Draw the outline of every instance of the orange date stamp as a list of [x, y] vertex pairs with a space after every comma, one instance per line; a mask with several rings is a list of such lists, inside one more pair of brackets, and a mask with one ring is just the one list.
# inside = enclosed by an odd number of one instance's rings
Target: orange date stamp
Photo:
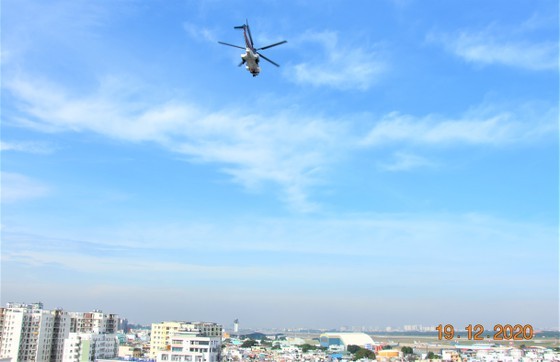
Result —
[[[532, 339], [534, 333], [532, 325], [528, 324], [524, 325], [518, 324], [513, 325], [507, 324], [506, 325], [498, 324], [494, 325], [493, 332], [485, 331], [485, 327], [480, 324], [474, 325], [470, 324], [463, 329], [466, 331], [466, 340], [478, 340], [491, 339], [496, 341], [501, 340], [510, 340], [519, 341]], [[438, 333], [438, 340], [449, 340], [461, 338], [461, 336], [456, 331], [453, 325], [449, 324], [444, 325], [440, 324], [435, 328]]]

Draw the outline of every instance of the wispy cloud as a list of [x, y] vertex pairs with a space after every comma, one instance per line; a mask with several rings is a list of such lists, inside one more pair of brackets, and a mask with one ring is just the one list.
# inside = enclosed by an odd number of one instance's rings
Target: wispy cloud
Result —
[[[292, 66], [286, 71], [295, 82], [301, 84], [308, 84], [319, 87], [324, 86], [345, 90], [350, 89], [366, 90], [379, 80], [380, 76], [389, 69], [379, 45], [366, 46], [362, 45], [350, 44], [340, 41], [337, 32], [325, 31], [323, 32], [308, 32], [293, 42], [305, 48], [304, 54], [309, 55], [305, 61]], [[319, 49], [309, 45], [319, 45]]]
[[[200, 222], [184, 225], [160, 224], [156, 226], [138, 225], [104, 231], [107, 235], [100, 234], [98, 229], [78, 230], [71, 240], [56, 236], [69, 230], [45, 230], [33, 235], [10, 230], [3, 230], [2, 266], [14, 270], [29, 267], [38, 268], [46, 273], [72, 272], [95, 278], [118, 274], [125, 283], [141, 279], [143, 284], [157, 285], [162, 279], [185, 286], [200, 282], [200, 278], [217, 283], [226, 283], [234, 280], [244, 283], [266, 280], [293, 286], [303, 281], [312, 282], [320, 290], [329, 289], [334, 280], [342, 282], [357, 275], [364, 275], [382, 285], [388, 269], [392, 276], [389, 285], [411, 285], [427, 279], [448, 283], [448, 276], [440, 273], [439, 264], [443, 258], [448, 262], [447, 271], [456, 275], [452, 282], [474, 283], [480, 288], [480, 277], [488, 278], [485, 268], [491, 261], [498, 271], [494, 278], [500, 279], [504, 275], [513, 278], [544, 279], [554, 274], [556, 259], [547, 251], [556, 242], [557, 232], [555, 225], [513, 221], [477, 214], [453, 215], [375, 214], [355, 214], [304, 220], [292, 218], [251, 218], [251, 222], [233, 219], [207, 223], [201, 229]], [[529, 271], [515, 269], [507, 260], [522, 258], [528, 263], [539, 263], [541, 267]], [[401, 255], [398, 268], [387, 255]], [[499, 253], [503, 257], [496, 261], [495, 254]], [[513, 283], [507, 288], [516, 288], [518, 284]], [[470, 267], [471, 273], [460, 273]], [[326, 279], [320, 276], [336, 274]], [[419, 260], [423, 267], [418, 271]]]
[[192, 23], [188, 22], [183, 22], [183, 28], [190, 38], [196, 41], [208, 41], [215, 42], [218, 40], [214, 30]]
[[345, 132], [343, 125], [317, 118], [281, 112], [272, 116], [256, 113], [249, 115], [237, 109], [228, 109], [213, 112], [185, 102], [172, 100], [161, 103], [145, 102], [111, 80], [104, 82], [94, 94], [80, 97], [72, 96], [65, 90], [48, 83], [19, 79], [9, 82], [8, 89], [26, 104], [18, 121], [25, 126], [48, 132], [65, 131], [91, 131], [110, 137], [137, 142], [155, 142], [173, 151], [187, 156], [194, 162], [211, 162], [220, 165], [223, 171], [245, 187], [255, 189], [268, 182], [281, 186], [283, 198], [291, 208], [304, 212], [311, 211], [317, 206], [308, 199], [309, 186], [319, 183], [318, 173], [333, 160], [327, 156], [329, 149], [340, 144]]
[[497, 145], [519, 142], [531, 142], [544, 136], [554, 134], [557, 129], [558, 108], [548, 105], [527, 103], [523, 105], [514, 106], [506, 111], [494, 106], [483, 106], [472, 108], [456, 119], [445, 118], [440, 115], [430, 115], [419, 117], [392, 112], [381, 118], [362, 141], [362, 145], [373, 146], [380, 146], [393, 143], [401, 143], [421, 145], [451, 145], [464, 144]]
[[24, 175], [10, 172], [2, 172], [0, 176], [1, 178], [1, 197], [2, 203], [11, 203], [33, 199], [45, 196], [49, 193], [49, 188], [43, 184]]
[[[250, 190], [257, 190], [268, 184], [281, 188], [280, 198], [291, 208], [300, 212], [311, 212], [320, 207], [310, 197], [313, 188], [324, 183], [323, 175], [335, 162], [356, 147], [380, 147], [392, 144], [413, 145], [498, 145], [512, 143], [529, 143], [556, 132], [558, 109], [547, 104], [527, 103], [514, 106], [482, 105], [471, 109], [455, 119], [440, 115], [415, 116], [392, 112], [370, 121], [372, 126], [365, 136], [352, 131], [352, 115], [345, 121], [318, 116], [309, 116], [295, 109], [271, 113], [256, 110], [249, 115], [241, 109], [229, 108], [210, 111], [192, 103], [174, 99], [156, 100], [149, 98], [150, 92], [144, 89], [141, 96], [135, 92], [139, 87], [116, 79], [106, 78], [92, 94], [74, 95], [69, 91], [49, 83], [25, 78], [16, 78], [6, 82], [4, 87], [20, 100], [20, 111], [11, 121], [44, 132], [74, 131], [98, 133], [108, 137], [135, 142], [154, 142], [167, 149], [185, 156], [190, 162], [214, 163], [235, 182]], [[431, 161], [412, 158], [401, 153], [392, 164], [379, 160], [386, 170], [402, 170], [429, 164]], [[33, 149], [33, 144], [5, 143], [3, 149]]]
[[[117, 259], [125, 255], [129, 257], [148, 258], [165, 255], [169, 262], [190, 254], [194, 260], [198, 252], [211, 252], [206, 259], [198, 259], [199, 263], [212, 263], [225, 257], [237, 264], [233, 255], [252, 264], [273, 263], [285, 264], [296, 260], [297, 255], [313, 255], [318, 259], [325, 257], [338, 258], [342, 255], [349, 258], [361, 257], [376, 258], [393, 254], [405, 249], [415, 251], [412, 260], [420, 257], [431, 259], [452, 251], [474, 253], [481, 247], [494, 251], [502, 249], [503, 245], [510, 245], [510, 253], [516, 253], [519, 248], [535, 248], [539, 245], [549, 245], [555, 241], [557, 232], [556, 226], [543, 223], [513, 221], [482, 214], [388, 214], [363, 213], [311, 218], [290, 217], [282, 218], [252, 217], [248, 218], [234, 217], [218, 220], [174, 221], [134, 223], [112, 227], [72, 230], [51, 229], [48, 225], [34, 234], [12, 227], [3, 230], [3, 234], [10, 243], [5, 244], [5, 251], [17, 252], [31, 249], [54, 253], [65, 252]], [[527, 244], [526, 240], [534, 240], [533, 244]]]
[[[557, 290], [557, 253], [549, 252], [557, 240], [557, 225], [496, 218], [479, 214], [448, 215], [406, 214], [347, 214], [320, 218], [281, 218], [251, 217], [250, 221], [230, 219], [170, 224], [119, 226], [101, 235], [98, 226], [74, 231], [72, 241], [59, 236], [73, 231], [56, 227], [31, 235], [12, 230], [3, 230], [2, 265], [5, 275], [2, 285], [4, 294], [21, 296], [36, 280], [35, 273], [20, 273], [31, 268], [42, 275], [49, 286], [58, 290], [60, 284], [86, 281], [95, 287], [129, 288], [138, 285], [155, 292], [168, 286], [174, 290], [196, 290], [207, 296], [200, 288], [227, 293], [229, 301], [252, 294], [250, 306], [261, 305], [273, 292], [275, 305], [280, 300], [294, 300], [293, 294], [297, 292], [299, 302], [323, 295], [329, 301], [334, 282], [346, 295], [357, 293], [360, 301], [396, 298], [393, 290], [403, 288], [416, 295], [446, 293], [461, 301], [464, 294], [477, 290], [491, 300], [502, 298], [504, 293], [517, 293], [520, 282], [527, 286], [524, 291], [537, 301], [555, 297]], [[39, 293], [57, 300], [50, 288], [45, 288], [43, 280]], [[509, 260], [522, 260], [532, 268], [518, 268]], [[356, 288], [356, 283], [346, 283], [357, 278], [370, 288]], [[91, 303], [92, 295], [76, 296], [78, 301]], [[106, 291], [99, 297], [112, 296], [108, 304], [114, 303], [114, 293]], [[341, 300], [339, 310], [347, 310], [347, 300]], [[388, 308], [393, 304], [385, 301], [379, 307]], [[432, 285], [428, 292], [425, 287], [427, 280]], [[495, 266], [489, 275], [487, 265]], [[122, 308], [130, 307], [128, 299]], [[417, 307], [420, 314], [426, 307]], [[448, 288], [458, 284], [463, 288]], [[161, 297], [154, 304], [161, 303]]]
[[0, 141], [0, 151], [14, 151], [30, 153], [39, 154], [49, 154], [55, 151], [55, 147], [49, 144], [44, 142], [22, 141], [10, 141], [8, 142], [4, 141]]
[[418, 168], [429, 167], [433, 168], [437, 164], [433, 162], [424, 157], [410, 153], [404, 152], [395, 152], [394, 159], [389, 163], [382, 163], [378, 166], [383, 170], [395, 172], [400, 171], [407, 171]]
[[487, 65], [498, 64], [538, 71], [547, 70], [558, 70], [559, 49], [557, 41], [549, 41], [543, 40], [535, 41], [522, 34], [516, 34], [510, 29], [498, 29], [495, 25], [478, 31], [468, 30], [463, 30], [456, 33], [430, 33], [427, 37], [427, 41], [441, 45], [449, 52], [471, 63]]

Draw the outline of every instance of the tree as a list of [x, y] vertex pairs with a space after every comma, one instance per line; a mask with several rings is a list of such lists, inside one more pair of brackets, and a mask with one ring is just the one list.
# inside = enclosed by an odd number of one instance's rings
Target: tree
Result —
[[437, 355], [430, 351], [427, 355], [426, 359], [440, 359], [441, 357]]
[[401, 350], [405, 355], [409, 354], [413, 354], [413, 349], [414, 348], [405, 346], [401, 348]]
[[254, 346], [259, 343], [257, 341], [252, 339], [247, 339], [249, 340], [245, 340], [241, 346], [243, 348], [249, 348]]
[[307, 344], [304, 344], [299, 346], [302, 350], [303, 354], [304, 353], [310, 350], [316, 350], [317, 348], [316, 346], [312, 345], [305, 343]]
[[364, 358], [372, 359], [372, 360], [376, 358], [375, 353], [372, 351], [364, 348], [358, 347], [360, 348], [354, 355], [354, 361]]
[[356, 345], [348, 345], [347, 350], [349, 352], [353, 354], [360, 350], [361, 347], [360, 347]]

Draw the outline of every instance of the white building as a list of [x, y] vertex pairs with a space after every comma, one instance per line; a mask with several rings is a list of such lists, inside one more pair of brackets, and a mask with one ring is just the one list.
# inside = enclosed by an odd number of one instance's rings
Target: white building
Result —
[[100, 358], [111, 358], [116, 356], [118, 352], [118, 341], [115, 334], [104, 334], [82, 333], [70, 333], [69, 337], [64, 340], [64, 350], [62, 362], [73, 362], [94, 361]]
[[27, 304], [17, 303], [8, 303], [6, 308], [0, 308], [0, 358], [5, 358], [20, 362], [31, 361], [44, 362], [61, 360], [64, 338], [70, 333], [70, 319], [67, 313], [61, 310], [44, 310], [42, 303]]
[[175, 332], [171, 335], [169, 350], [159, 351], [157, 354], [157, 362], [179, 361], [196, 362], [219, 362], [221, 350], [221, 336], [207, 336], [202, 334], [195, 330], [188, 331], [183, 330]]
[[[113, 314], [103, 314], [100, 310], [89, 313], [69, 313], [59, 309], [55, 310], [45, 310], [42, 303], [27, 304], [21, 303], [8, 303], [5, 308], [0, 308], [0, 359], [7, 359], [14, 362], [49, 362], [74, 361], [75, 351], [84, 356], [91, 356], [86, 351], [85, 344], [89, 344], [94, 347], [91, 354], [107, 357], [114, 357], [117, 353], [117, 346], [115, 339], [119, 319]], [[73, 348], [69, 355], [65, 357], [66, 349], [66, 341], [72, 332], [73, 336], [69, 343], [74, 343]]]
[[100, 334], [104, 333], [113, 334], [117, 333], [119, 322], [118, 314], [105, 314], [100, 310], [93, 310], [95, 311], [82, 313], [80, 312], [70, 312], [71, 322], [71, 331], [79, 333], [87, 333]]
[[370, 336], [364, 333], [332, 333], [324, 333], [320, 335], [320, 345], [323, 347], [327, 347], [331, 350], [347, 350], [349, 345], [356, 345], [373, 351], [374, 346], [374, 342]]
[[202, 336], [213, 337], [217, 337], [221, 338], [223, 331], [222, 326], [218, 324], [209, 322], [195, 322], [173, 321], [166, 321], [168, 322], [153, 323], [151, 328], [150, 351], [150, 358], [156, 358], [159, 351], [170, 349], [171, 341], [171, 336], [178, 331], [194, 332]]

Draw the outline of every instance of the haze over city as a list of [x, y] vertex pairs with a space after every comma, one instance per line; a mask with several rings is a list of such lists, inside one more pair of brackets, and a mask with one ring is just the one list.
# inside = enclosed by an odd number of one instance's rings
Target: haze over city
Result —
[[[307, 327], [432, 325], [452, 323], [459, 328], [468, 324], [530, 324], [540, 329], [559, 327], [558, 166], [558, 61], [559, 5], [557, 1], [417, 1], [413, 0], [341, 1], [63, 1], [7, 0], [2, 2], [1, 185], [1, 302], [43, 302], [47, 308], [81, 311], [100, 309], [145, 324], [167, 320], [201, 320], [229, 324], [238, 317], [244, 327]], [[232, 29], [248, 20], [257, 47], [287, 39], [287, 43], [262, 52], [281, 66], [262, 62], [258, 78], [238, 66], [242, 50], [220, 45], [218, 41], [243, 45], [242, 31]]]

